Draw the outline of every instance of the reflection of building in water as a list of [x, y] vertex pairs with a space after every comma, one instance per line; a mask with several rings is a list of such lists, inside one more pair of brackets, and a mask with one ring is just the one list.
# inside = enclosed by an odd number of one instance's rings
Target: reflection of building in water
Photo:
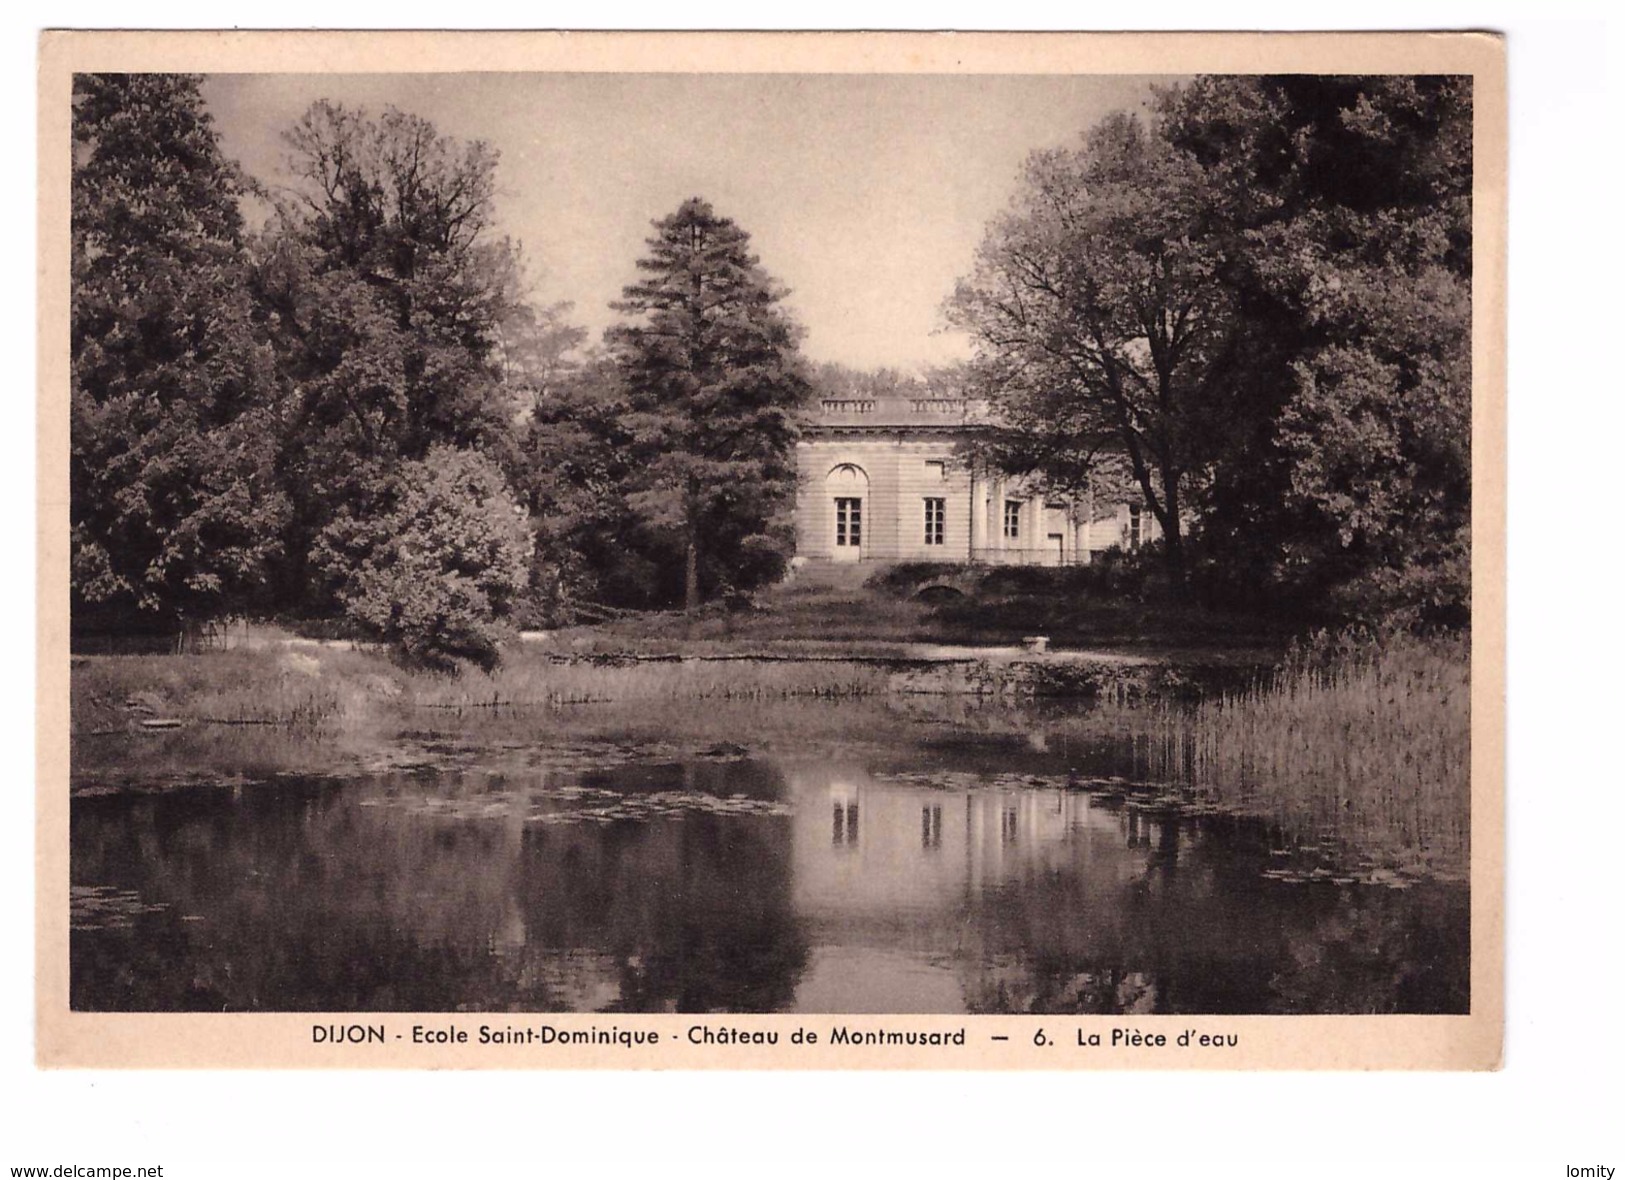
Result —
[[[1137, 899], [1166, 885], [1154, 879], [1163, 841], [1182, 839], [1180, 827], [1137, 816], [1134, 840], [1151, 839], [1152, 847], [1130, 846], [1120, 825], [1121, 805], [1096, 806], [1086, 793], [1024, 785], [937, 789], [924, 776], [886, 780], [853, 765], [784, 767], [793, 802], [791, 900], [810, 952], [796, 988], [796, 1010], [872, 1012], [1018, 1011], [1053, 1003], [1057, 1010], [1143, 1010], [1157, 999], [1133, 923]], [[860, 840], [848, 814], [863, 816]]]
[[921, 808], [922, 822], [922, 847], [928, 849], [940, 849], [942, 840], [942, 808], [939, 804]]
[[[879, 780], [855, 768], [834, 775], [822, 768], [789, 777], [793, 796], [801, 802], [793, 828], [795, 905], [803, 917], [839, 923], [845, 938], [871, 931], [874, 942], [898, 946], [953, 945], [968, 899], [978, 899], [987, 888], [1058, 870], [1083, 872], [1103, 890], [1116, 888], [1145, 872], [1145, 857], [1126, 846], [1116, 813], [1092, 807], [1088, 795], [1056, 789], [1011, 790], [994, 788], [950, 791]], [[817, 815], [813, 824], [799, 817]]]
[[859, 806], [856, 789], [850, 785], [842, 782], [833, 782], [830, 787], [832, 814], [832, 846], [856, 846], [859, 841]]
[[1136, 807], [1130, 806], [1122, 809], [1119, 821], [1119, 828], [1128, 846], [1132, 848], [1157, 848], [1160, 858], [1178, 857], [1178, 823], [1151, 816]]

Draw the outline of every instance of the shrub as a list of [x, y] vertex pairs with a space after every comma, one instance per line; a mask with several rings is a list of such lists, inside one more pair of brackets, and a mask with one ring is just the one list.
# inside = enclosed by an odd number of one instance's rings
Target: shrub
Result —
[[487, 670], [498, 663], [498, 643], [527, 585], [532, 543], [522, 512], [512, 500], [499, 469], [485, 456], [440, 446], [402, 472], [403, 493], [396, 510], [381, 522], [380, 536], [343, 592], [347, 615], [391, 643], [411, 662], [448, 669], [459, 659], [469, 659]]

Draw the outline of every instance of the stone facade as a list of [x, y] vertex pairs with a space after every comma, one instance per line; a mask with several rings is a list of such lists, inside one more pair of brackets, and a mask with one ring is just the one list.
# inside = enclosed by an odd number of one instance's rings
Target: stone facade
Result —
[[975, 470], [958, 455], [958, 446], [982, 421], [976, 404], [957, 397], [827, 397], [804, 425], [798, 448], [797, 557], [810, 561], [930, 561], [1042, 565], [1087, 564], [1093, 555], [1114, 547], [1136, 547], [1157, 536], [1154, 516], [1133, 503], [1092, 503], [1090, 497], [1048, 495], [1036, 482]]

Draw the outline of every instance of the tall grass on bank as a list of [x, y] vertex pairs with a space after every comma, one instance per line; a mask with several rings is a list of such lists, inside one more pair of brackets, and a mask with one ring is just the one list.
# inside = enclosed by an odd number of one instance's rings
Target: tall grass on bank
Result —
[[262, 649], [185, 655], [114, 656], [77, 659], [72, 676], [72, 729], [81, 736], [137, 730], [143, 721], [168, 720], [226, 725], [319, 728], [362, 724], [400, 706], [449, 709], [655, 702], [845, 700], [886, 692], [889, 673], [870, 664], [840, 661], [662, 660], [658, 661], [562, 660], [521, 651], [491, 673], [468, 668], [456, 676], [402, 668], [375, 651]]
[[688, 700], [766, 701], [808, 699], [840, 700], [886, 692], [889, 674], [883, 669], [860, 663], [726, 660], [718, 661], [565, 662], [523, 657], [508, 661], [492, 672], [466, 671], [458, 677], [415, 678], [410, 687], [410, 703], [423, 707], [460, 708], [540, 705], [555, 706]]
[[76, 659], [71, 679], [71, 718], [73, 731], [82, 735], [134, 728], [143, 721], [168, 720], [222, 724], [317, 728], [340, 723], [356, 695], [370, 657], [357, 653], [327, 652], [321, 660], [305, 654], [241, 651], [185, 655], [135, 655]]
[[1464, 872], [1469, 852], [1470, 786], [1469, 658], [1465, 639], [1422, 642], [1404, 638], [1334, 651], [1295, 648], [1270, 682], [1203, 702], [1192, 708], [1157, 707], [1139, 734], [1149, 774], [1164, 781], [1183, 782], [1243, 811], [1272, 817], [1298, 843], [1331, 840], [1381, 860], [1448, 873]]

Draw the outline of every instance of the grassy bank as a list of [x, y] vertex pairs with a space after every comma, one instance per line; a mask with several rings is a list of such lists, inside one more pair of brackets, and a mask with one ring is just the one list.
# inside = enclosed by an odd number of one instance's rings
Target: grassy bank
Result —
[[654, 653], [713, 654], [746, 650], [765, 654], [822, 656], [837, 653], [872, 656], [899, 655], [912, 644], [1012, 645], [1029, 635], [1043, 634], [1057, 647], [1182, 654], [1251, 652], [1271, 663], [1289, 642], [1290, 629], [1274, 619], [1171, 603], [1092, 567], [971, 567], [940, 563], [907, 563], [896, 565], [811, 565], [742, 607], [729, 609], [717, 603], [690, 615], [675, 611], [633, 614], [602, 624], [562, 628], [550, 636], [550, 649], [564, 653]]
[[567, 660], [545, 655], [520, 653], [493, 672], [471, 670], [458, 677], [425, 677], [412, 680], [408, 702], [416, 707], [455, 708], [686, 701], [774, 701], [847, 699], [885, 693], [889, 676], [881, 666], [836, 660], [759, 662], [744, 660], [609, 661], [586, 658]]
[[489, 672], [469, 668], [459, 676], [403, 668], [378, 650], [276, 647], [183, 655], [106, 656], [75, 659], [72, 675], [71, 725], [76, 736], [102, 735], [183, 724], [321, 729], [344, 728], [384, 711], [657, 702], [665, 701], [848, 699], [885, 692], [888, 672], [874, 665], [840, 660], [754, 662], [681, 660], [636, 661], [585, 656], [568, 658], [518, 645], [499, 669]]
[[263, 649], [182, 655], [125, 655], [75, 658], [71, 676], [71, 723], [74, 734], [92, 735], [175, 721], [229, 725], [317, 728], [339, 724], [370, 692], [389, 691], [393, 681], [386, 661], [369, 652], [326, 650], [319, 655], [290, 650]]

